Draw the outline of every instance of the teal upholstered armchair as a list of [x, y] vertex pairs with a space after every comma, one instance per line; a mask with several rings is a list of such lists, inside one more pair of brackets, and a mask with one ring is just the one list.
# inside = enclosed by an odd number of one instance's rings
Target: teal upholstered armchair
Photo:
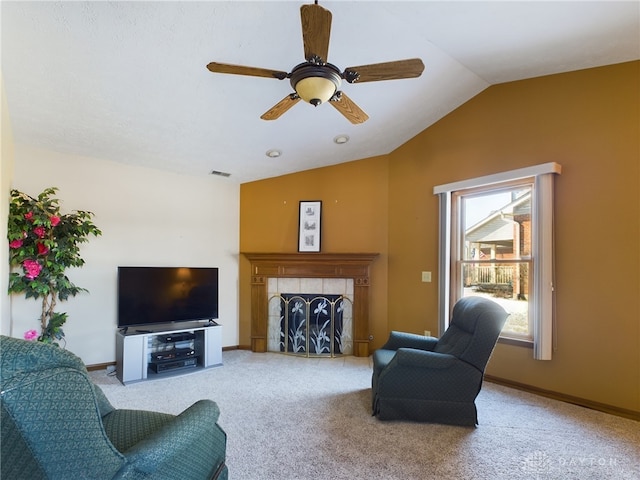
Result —
[[201, 400], [177, 416], [155, 412], [114, 409], [100, 389], [92, 383], [81, 360], [70, 352], [51, 345], [0, 336], [1, 466], [2, 478], [15, 480], [128, 479], [162, 479], [166, 480], [189, 479], [226, 479], [228, 474], [225, 464], [226, 435], [217, 423], [219, 412], [217, 405], [212, 400]]
[[458, 301], [454, 307], [450, 325], [440, 339], [407, 333], [392, 332], [386, 344], [373, 354], [372, 398], [373, 404], [373, 414], [382, 420], [404, 419], [418, 421], [463, 425], [474, 425], [478, 424], [475, 400], [480, 390], [486, 366], [508, 315], [504, 309], [493, 301], [479, 297], [467, 297]]

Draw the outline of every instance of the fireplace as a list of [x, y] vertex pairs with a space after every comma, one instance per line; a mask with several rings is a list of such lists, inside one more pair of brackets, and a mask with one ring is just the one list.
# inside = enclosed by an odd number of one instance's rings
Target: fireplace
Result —
[[349, 355], [353, 354], [353, 279], [315, 278], [269, 278], [267, 286], [268, 296], [268, 306], [267, 350], [301, 356], [328, 356]]
[[[243, 253], [251, 263], [251, 349], [255, 352], [265, 352], [269, 350], [269, 316], [270, 304], [269, 285], [270, 279], [345, 279], [353, 288], [352, 298], [350, 298], [352, 314], [352, 326], [350, 334], [352, 338], [352, 353], [356, 356], [369, 356], [369, 303], [370, 265], [378, 255], [377, 253], [338, 253], [334, 254], [320, 253]], [[280, 290], [285, 293], [306, 293], [310, 294], [321, 293], [342, 295], [342, 292], [330, 292], [311, 290], [305, 292]]]

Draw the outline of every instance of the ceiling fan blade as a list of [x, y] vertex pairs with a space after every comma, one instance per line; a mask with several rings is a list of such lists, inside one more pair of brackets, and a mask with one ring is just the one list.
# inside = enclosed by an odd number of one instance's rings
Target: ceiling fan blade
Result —
[[264, 120], [274, 120], [278, 118], [292, 107], [302, 99], [296, 94], [290, 94], [284, 98], [261, 116], [260, 118]]
[[420, 58], [411, 59], [373, 64], [346, 68], [343, 74], [343, 76], [348, 83], [357, 83], [386, 80], [410, 78], [419, 77], [424, 70], [424, 64]]
[[331, 12], [316, 4], [310, 4], [301, 6], [301, 20], [305, 59], [309, 61], [317, 56], [323, 63], [327, 63], [330, 36], [332, 16]]
[[242, 66], [212, 62], [207, 65], [207, 69], [215, 73], [222, 73], [242, 75], [272, 78], [276, 78], [281, 80], [287, 77], [288, 73], [280, 71], [254, 67]]
[[338, 99], [332, 99], [329, 103], [334, 107], [353, 124], [360, 124], [365, 122], [370, 117], [357, 105], [343, 92], [339, 92]]

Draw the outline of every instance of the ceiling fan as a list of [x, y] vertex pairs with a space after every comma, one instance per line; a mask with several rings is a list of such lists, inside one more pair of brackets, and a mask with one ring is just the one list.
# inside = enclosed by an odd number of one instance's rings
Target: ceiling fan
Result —
[[328, 102], [333, 106], [353, 124], [363, 123], [370, 117], [345, 94], [339, 90], [342, 80], [351, 83], [356, 83], [420, 77], [424, 69], [423, 61], [418, 58], [381, 63], [350, 67], [341, 72], [335, 65], [327, 62], [332, 16], [330, 11], [315, 3], [301, 6], [301, 17], [304, 52], [306, 61], [294, 67], [290, 73], [282, 71], [212, 62], [206, 66], [212, 72], [282, 79], [289, 78], [294, 91], [276, 104], [259, 118], [266, 120], [275, 120], [301, 100], [316, 106]]

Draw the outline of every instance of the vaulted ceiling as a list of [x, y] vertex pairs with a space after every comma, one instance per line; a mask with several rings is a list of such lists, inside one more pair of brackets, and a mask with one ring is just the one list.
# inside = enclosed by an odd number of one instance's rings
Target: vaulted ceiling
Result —
[[[355, 126], [328, 105], [298, 104], [275, 121], [264, 121], [260, 116], [293, 90], [288, 80], [210, 73], [205, 67], [211, 61], [288, 71], [304, 60], [299, 1], [111, 2], [1, 2], [2, 71], [15, 143], [79, 155], [203, 176], [215, 171], [230, 173], [229, 181], [244, 182], [389, 153], [492, 84], [640, 59], [640, 3], [607, 1], [494, 1], [319, 1], [333, 16], [328, 60], [339, 68], [418, 57], [426, 66], [420, 78], [342, 85], [341, 89], [369, 115], [369, 121]], [[335, 144], [335, 136], [349, 136], [347, 144]], [[282, 152], [277, 159], [265, 155], [272, 148]]]

